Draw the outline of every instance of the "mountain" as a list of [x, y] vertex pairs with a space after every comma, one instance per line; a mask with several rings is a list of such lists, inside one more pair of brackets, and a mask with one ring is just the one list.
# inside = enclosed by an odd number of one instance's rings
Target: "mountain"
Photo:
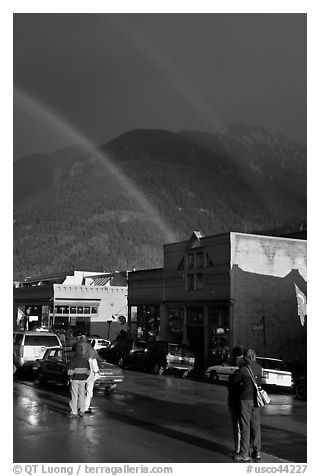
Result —
[[214, 234], [231, 230], [246, 232], [293, 225], [306, 218], [306, 150], [303, 145], [292, 143], [282, 136], [273, 134], [261, 128], [253, 128], [236, 123], [214, 134], [192, 131], [174, 133], [164, 130], [131, 130], [91, 152], [78, 146], [70, 147], [47, 155], [39, 154], [23, 157], [14, 163], [14, 279], [19, 280], [31, 274], [61, 272], [67, 269], [81, 269], [97, 271], [135, 268], [140, 269], [162, 266], [162, 245], [168, 242], [188, 239], [192, 230], [199, 229], [205, 234]]
[[290, 141], [280, 134], [272, 134], [265, 129], [260, 127], [251, 128], [241, 123], [234, 123], [214, 135], [201, 132], [182, 132], [183, 136], [206, 147], [214, 153], [221, 149], [224, 154], [226, 150], [232, 158], [232, 162], [238, 164], [240, 177], [257, 190], [261, 190], [261, 186], [265, 193], [272, 192], [279, 196], [280, 201], [291, 195], [303, 206], [306, 206], [307, 183], [307, 169], [306, 165], [307, 151], [304, 145]]

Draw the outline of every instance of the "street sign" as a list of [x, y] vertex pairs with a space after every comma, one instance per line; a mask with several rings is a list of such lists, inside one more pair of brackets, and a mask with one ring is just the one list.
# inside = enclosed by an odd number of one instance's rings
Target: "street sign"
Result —
[[262, 324], [255, 324], [257, 325], [252, 325], [252, 331], [255, 332], [263, 332], [264, 330], [264, 325]]

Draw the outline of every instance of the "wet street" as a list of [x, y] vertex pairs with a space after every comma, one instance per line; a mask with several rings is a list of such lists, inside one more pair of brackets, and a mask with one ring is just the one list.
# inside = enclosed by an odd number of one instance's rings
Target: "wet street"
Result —
[[[13, 450], [14, 462], [53, 463], [115, 463], [149, 463], [154, 462], [181, 463], [185, 462], [200, 463], [213, 463], [232, 462], [231, 453], [233, 446], [230, 416], [226, 405], [227, 391], [225, 386], [162, 375], [158, 376], [133, 371], [125, 370], [125, 379], [115, 392], [108, 395], [96, 394], [92, 402], [94, 414], [77, 419], [68, 419], [68, 393], [55, 384], [41, 387], [29, 377], [14, 378], [13, 390], [14, 438]], [[307, 403], [296, 400], [290, 393], [269, 393], [273, 402], [262, 410], [262, 463], [286, 461], [300, 463], [305, 463], [307, 459]]]

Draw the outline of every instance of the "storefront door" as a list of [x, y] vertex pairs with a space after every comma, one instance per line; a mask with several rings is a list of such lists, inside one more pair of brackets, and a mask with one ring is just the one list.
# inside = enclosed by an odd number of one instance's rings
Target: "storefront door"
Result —
[[187, 337], [189, 344], [190, 350], [194, 353], [195, 359], [195, 370], [199, 371], [203, 370], [205, 366], [204, 357], [204, 307], [187, 307]]

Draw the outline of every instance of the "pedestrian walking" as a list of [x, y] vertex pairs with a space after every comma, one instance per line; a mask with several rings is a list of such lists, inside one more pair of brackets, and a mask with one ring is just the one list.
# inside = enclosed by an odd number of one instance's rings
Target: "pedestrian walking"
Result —
[[[240, 415], [241, 405], [240, 394], [239, 390], [236, 385], [233, 384], [236, 375], [239, 370], [237, 370], [229, 376], [227, 387], [228, 387], [228, 408], [230, 413], [232, 426], [234, 443], [234, 447], [233, 456], [240, 454], [240, 442], [241, 438], [240, 423]], [[243, 351], [241, 346], [237, 344], [232, 350], [228, 361], [228, 365], [232, 366], [236, 366], [240, 367], [241, 364]]]
[[97, 351], [90, 345], [85, 347], [84, 355], [88, 360], [90, 368], [90, 374], [86, 380], [85, 389], [85, 396], [84, 413], [92, 413], [90, 406], [91, 401], [93, 394], [94, 382], [99, 378], [100, 374], [99, 375], [98, 356]]
[[83, 416], [84, 411], [85, 399], [85, 388], [86, 380], [90, 373], [90, 367], [88, 359], [84, 357], [84, 349], [79, 342], [75, 349], [75, 356], [71, 359], [68, 370], [68, 374], [70, 378], [71, 383], [70, 387], [71, 393], [71, 399], [69, 403], [71, 410], [69, 417], [77, 417], [79, 411], [79, 416]]
[[234, 377], [232, 384], [233, 388], [239, 390], [240, 406], [240, 429], [241, 433], [240, 444], [240, 453], [234, 456], [234, 460], [240, 462], [248, 462], [250, 459], [250, 441], [252, 445], [252, 458], [256, 460], [260, 460], [261, 442], [260, 413], [260, 409], [257, 403], [256, 390], [249, 372], [251, 370], [258, 386], [261, 387], [262, 377], [262, 369], [260, 365], [256, 363], [256, 355], [253, 349], [249, 348], [244, 351], [243, 356], [243, 364]]

